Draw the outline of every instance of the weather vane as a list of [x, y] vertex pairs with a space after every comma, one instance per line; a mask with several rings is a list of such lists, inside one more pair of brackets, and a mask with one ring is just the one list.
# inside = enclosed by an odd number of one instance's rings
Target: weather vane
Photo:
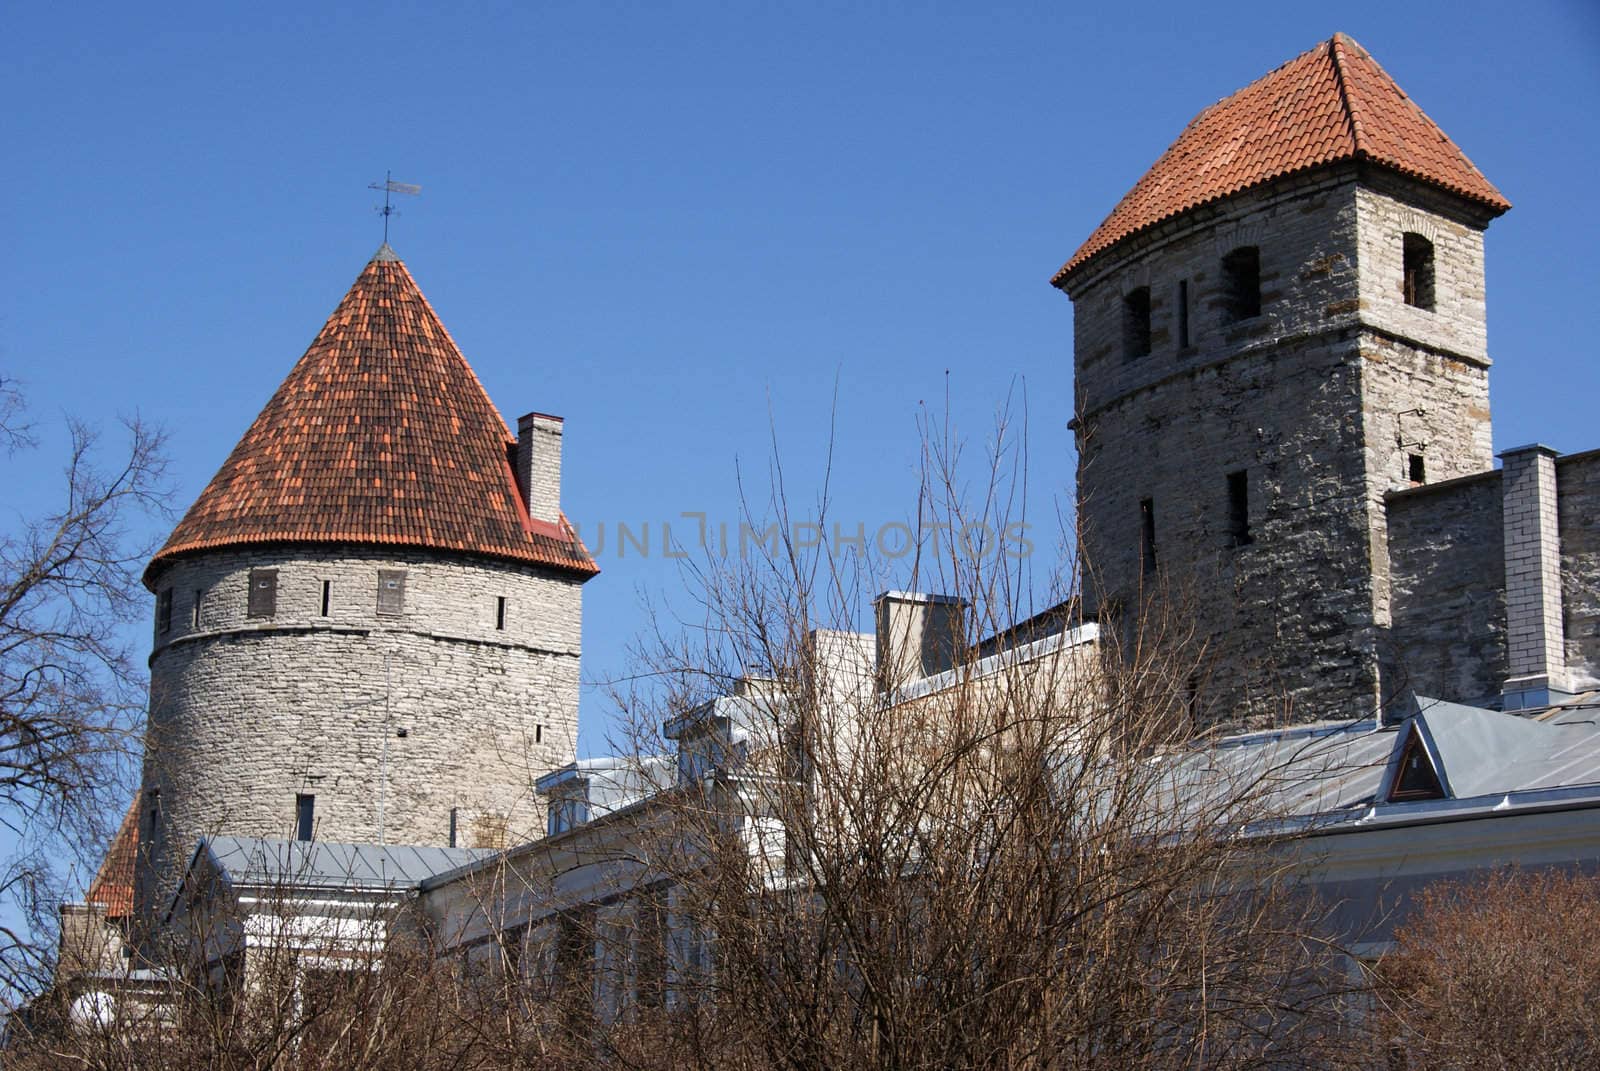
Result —
[[421, 191], [420, 185], [411, 184], [394, 181], [391, 177], [391, 172], [387, 171], [384, 183], [375, 183], [369, 184], [369, 189], [380, 190], [385, 193], [385, 200], [380, 212], [384, 220], [384, 243], [387, 245], [389, 218], [396, 211], [391, 202], [391, 194], [398, 193], [412, 195], [419, 195]]

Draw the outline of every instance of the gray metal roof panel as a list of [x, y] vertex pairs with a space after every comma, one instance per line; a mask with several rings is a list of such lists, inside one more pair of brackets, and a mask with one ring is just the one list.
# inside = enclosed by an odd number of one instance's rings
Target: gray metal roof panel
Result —
[[206, 847], [219, 869], [235, 884], [306, 886], [354, 889], [415, 887], [428, 877], [495, 854], [493, 850], [406, 845], [353, 844], [318, 841], [305, 842], [276, 839], [218, 836], [206, 840]]

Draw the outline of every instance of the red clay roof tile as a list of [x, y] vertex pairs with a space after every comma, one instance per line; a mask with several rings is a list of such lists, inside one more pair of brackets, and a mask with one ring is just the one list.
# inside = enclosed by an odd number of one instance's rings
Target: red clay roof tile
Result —
[[559, 524], [532, 519], [516, 486], [509, 453], [516, 442], [470, 367], [403, 264], [386, 244], [365, 268], [310, 346], [151, 562], [150, 569], [185, 552], [250, 544], [290, 542], [362, 543], [450, 550], [546, 565], [588, 576], [599, 570], [563, 516]]
[[1508, 201], [1359, 44], [1344, 34], [1338, 34], [1198, 114], [1052, 279], [1057, 286], [1089, 260], [1125, 238], [1187, 210], [1291, 174], [1341, 161], [1364, 160], [1388, 167], [1482, 204], [1497, 215], [1511, 207]]
[[85, 896], [87, 902], [103, 905], [109, 920], [127, 919], [132, 914], [134, 875], [138, 841], [138, 797], [135, 796]]

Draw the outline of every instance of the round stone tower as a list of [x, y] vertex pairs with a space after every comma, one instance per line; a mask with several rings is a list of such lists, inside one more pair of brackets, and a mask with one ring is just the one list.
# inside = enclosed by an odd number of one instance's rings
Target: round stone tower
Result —
[[404, 265], [386, 244], [365, 268], [311, 345], [151, 562], [143, 579], [156, 598], [148, 736], [141, 797], [136, 902], [141, 925], [159, 925], [197, 838], [217, 834], [364, 842], [498, 847], [538, 826], [534, 778], [575, 758], [582, 584], [599, 571], [559, 509], [562, 420], [540, 414], [524, 416], [514, 437]]
[[1131, 629], [1140, 622], [1177, 621], [1210, 657], [1189, 687], [1191, 708], [1200, 721], [1369, 717], [1388, 699], [1382, 671], [1390, 609], [1385, 493], [1491, 469], [1482, 232], [1509, 204], [1358, 43], [1338, 34], [1199, 114], [1052, 279], [1073, 301], [1079, 522], [1087, 601], [1092, 610]]

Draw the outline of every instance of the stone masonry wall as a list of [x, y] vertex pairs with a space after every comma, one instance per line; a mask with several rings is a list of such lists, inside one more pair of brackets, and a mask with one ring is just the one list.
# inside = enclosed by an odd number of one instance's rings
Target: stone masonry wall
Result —
[[[1360, 300], [1363, 321], [1378, 330], [1431, 348], [1488, 363], [1483, 222], [1458, 219], [1450, 213], [1460, 205], [1417, 183], [1369, 171], [1356, 191], [1356, 202]], [[1403, 235], [1409, 231], [1430, 240], [1434, 250], [1434, 307], [1430, 310], [1405, 304], [1403, 284]]]
[[[155, 636], [141, 834], [153, 851], [142, 860], [138, 883], [141, 912], [160, 911], [197, 837], [214, 833], [293, 837], [297, 794], [315, 795], [316, 836], [335, 841], [379, 841], [394, 843], [447, 844], [454, 807], [460, 846], [491, 845], [538, 830], [543, 820], [531, 787], [536, 776], [575, 759], [582, 590], [576, 580], [537, 567], [416, 552], [294, 547], [222, 552], [181, 559], [155, 578], [155, 590], [172, 590], [172, 630]], [[249, 573], [260, 568], [278, 569], [276, 611], [271, 618], [247, 617]], [[377, 613], [379, 568], [406, 571], [403, 612], [394, 616]], [[151, 789], [159, 791], [159, 824], [150, 837]], [[499, 628], [499, 598], [506, 599], [504, 628]]]
[[[1364, 435], [1373, 544], [1375, 619], [1381, 626], [1391, 621], [1384, 495], [1413, 486], [1410, 458], [1420, 458], [1425, 484], [1490, 471], [1494, 466], [1488, 390], [1485, 323], [1483, 231], [1448, 215], [1436, 195], [1415, 184], [1385, 177], [1375, 189], [1360, 185], [1356, 191], [1360, 316], [1373, 329], [1362, 339]], [[1406, 233], [1422, 234], [1434, 246], [1434, 309], [1406, 305], [1403, 288], [1403, 246]]]
[[1393, 668], [1395, 686], [1429, 697], [1467, 703], [1496, 703], [1506, 676], [1506, 612], [1501, 473], [1491, 472], [1387, 495], [1388, 562], [1393, 591], [1392, 624], [1385, 659]]
[[1565, 652], [1569, 685], [1578, 690], [1600, 687], [1600, 450], [1560, 457], [1556, 461]]
[[[1380, 685], [1378, 650], [1390, 607], [1383, 495], [1411, 483], [1410, 454], [1420, 455], [1428, 482], [1492, 468], [1483, 319], [1482, 221], [1451, 217], [1451, 203], [1403, 180], [1382, 178], [1351, 166], [1273, 184], [1185, 214], [1105, 255], [1068, 284], [1074, 302], [1080, 523], [1091, 608], [1162, 603], [1197, 622], [1212, 661], [1210, 707], [1251, 722], [1285, 715], [1293, 720], [1370, 716], [1386, 696]], [[1261, 314], [1229, 323], [1222, 258], [1247, 244], [1260, 250]], [[1435, 310], [1405, 306], [1401, 285], [1403, 233], [1427, 236], [1435, 248]], [[1150, 354], [1131, 356], [1125, 344], [1125, 298], [1142, 286], [1151, 296]], [[1249, 543], [1234, 546], [1227, 477], [1242, 470], [1248, 487]], [[1157, 570], [1145, 569], [1145, 500], [1153, 513]], [[1182, 346], [1179, 297], [1188, 294], [1187, 346]]]
[[[1157, 603], [1198, 626], [1212, 667], [1204, 705], [1212, 715], [1253, 721], [1370, 715], [1376, 697], [1364, 484], [1353, 174], [1338, 173], [1233, 198], [1224, 206], [1193, 213], [1189, 227], [1154, 235], [1092, 278], [1073, 282], [1080, 460], [1079, 517], [1091, 605]], [[1220, 258], [1241, 244], [1261, 250], [1261, 315], [1235, 324], [1224, 323]], [[1130, 287], [1147, 285], [1152, 291], [1152, 354], [1128, 359], [1121, 349], [1122, 297]], [[1230, 524], [1229, 473], [1246, 471], [1251, 542], [1235, 547]], [[1157, 570], [1144, 569], [1141, 506], [1145, 498], [1153, 504]], [[1176, 345], [1177, 281], [1188, 280], [1190, 349]]]

